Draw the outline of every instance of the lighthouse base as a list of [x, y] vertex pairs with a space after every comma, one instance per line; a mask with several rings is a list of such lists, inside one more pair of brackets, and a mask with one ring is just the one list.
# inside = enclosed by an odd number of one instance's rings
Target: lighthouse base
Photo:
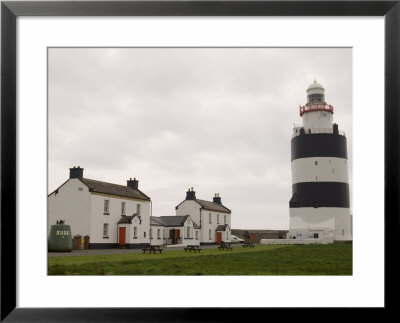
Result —
[[290, 221], [289, 232], [287, 235], [287, 239], [314, 240], [323, 239], [335, 241], [352, 241], [352, 222], [350, 213], [350, 209], [346, 208], [320, 207], [320, 208], [307, 207], [303, 208], [290, 208]]

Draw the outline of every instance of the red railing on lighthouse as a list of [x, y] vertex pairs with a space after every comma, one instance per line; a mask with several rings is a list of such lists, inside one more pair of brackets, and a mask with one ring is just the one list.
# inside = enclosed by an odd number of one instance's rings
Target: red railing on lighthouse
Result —
[[324, 111], [329, 112], [333, 114], [333, 107], [332, 105], [324, 104], [308, 104], [299, 108], [300, 112], [300, 115], [301, 117], [304, 113], [314, 111]]

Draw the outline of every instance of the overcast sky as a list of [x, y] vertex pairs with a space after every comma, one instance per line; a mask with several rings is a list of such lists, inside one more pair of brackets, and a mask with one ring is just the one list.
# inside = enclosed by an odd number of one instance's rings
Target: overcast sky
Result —
[[301, 125], [298, 108], [306, 103], [306, 89], [315, 79], [325, 87], [325, 96], [328, 103], [334, 106], [333, 119], [346, 134], [348, 143], [350, 182], [352, 170], [352, 50], [348, 48], [117, 48], [49, 48], [48, 162], [49, 194], [69, 178], [69, 167], [78, 166], [84, 167], [84, 177], [124, 185], [127, 179], [135, 177], [139, 180], [139, 188], [153, 200], [153, 216], [175, 215], [175, 206], [185, 199], [187, 188], [194, 187], [198, 199], [211, 200], [215, 193], [219, 193], [225, 206], [232, 210], [232, 229], [289, 229], [289, 201], [291, 197], [291, 174], [290, 143], [293, 125]]

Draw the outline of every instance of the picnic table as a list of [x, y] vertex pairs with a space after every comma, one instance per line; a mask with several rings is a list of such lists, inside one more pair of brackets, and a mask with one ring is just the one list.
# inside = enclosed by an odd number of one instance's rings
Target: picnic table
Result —
[[223, 242], [221, 242], [220, 247], [219, 245], [218, 249], [223, 250], [232, 250], [232, 246], [231, 243]]
[[147, 253], [149, 253], [153, 252], [155, 255], [156, 251], [159, 251], [160, 255], [163, 250], [159, 245], [155, 245], [153, 246], [147, 246], [143, 248], [142, 247], [143, 253], [149, 252]]
[[242, 242], [242, 247], [245, 248], [253, 248], [255, 247], [254, 243], [250, 242], [244, 242], [243, 244]]
[[200, 250], [199, 245], [187, 245], [184, 249], [186, 253], [187, 251], [192, 252], [190, 251], [199, 252], [200, 254], [201, 248]]

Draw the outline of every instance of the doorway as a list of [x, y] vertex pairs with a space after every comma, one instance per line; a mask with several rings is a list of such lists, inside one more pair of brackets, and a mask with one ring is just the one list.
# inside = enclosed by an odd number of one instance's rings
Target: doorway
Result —
[[221, 245], [222, 237], [222, 232], [217, 232], [216, 238], [218, 246], [220, 243]]
[[126, 242], [126, 227], [119, 227], [119, 244], [120, 246], [124, 246]]

